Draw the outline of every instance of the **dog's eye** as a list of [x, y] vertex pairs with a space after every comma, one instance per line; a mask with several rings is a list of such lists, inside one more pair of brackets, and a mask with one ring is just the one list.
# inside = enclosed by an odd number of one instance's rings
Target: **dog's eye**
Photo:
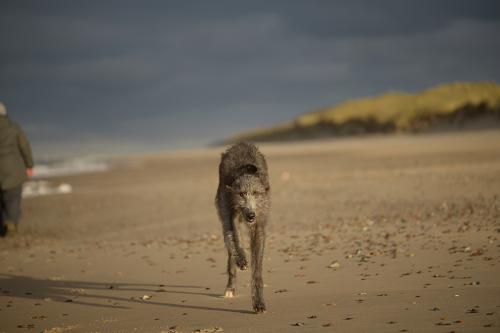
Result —
[[238, 194], [242, 197], [246, 196], [246, 192], [241, 192]]

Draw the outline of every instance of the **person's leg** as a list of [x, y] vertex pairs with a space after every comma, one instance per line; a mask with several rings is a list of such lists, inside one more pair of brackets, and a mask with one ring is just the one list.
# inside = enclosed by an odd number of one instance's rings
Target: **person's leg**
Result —
[[3, 199], [5, 207], [5, 211], [4, 218], [8, 233], [16, 232], [21, 214], [21, 205], [22, 185], [19, 186], [11, 189], [3, 190]]
[[2, 236], [2, 237], [6, 235], [6, 228], [4, 223], [5, 219], [6, 212], [5, 207], [4, 199], [3, 190], [0, 189], [0, 236]]

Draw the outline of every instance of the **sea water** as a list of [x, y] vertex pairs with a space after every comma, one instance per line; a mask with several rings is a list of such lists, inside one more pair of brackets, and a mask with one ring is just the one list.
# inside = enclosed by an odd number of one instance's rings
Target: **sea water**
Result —
[[32, 197], [44, 195], [67, 194], [73, 191], [71, 184], [65, 183], [58, 183], [48, 180], [53, 177], [86, 173], [91, 172], [100, 172], [108, 170], [110, 166], [106, 160], [101, 158], [86, 156], [88, 157], [57, 158], [48, 158], [37, 160], [33, 169], [33, 178], [23, 184], [23, 197]]

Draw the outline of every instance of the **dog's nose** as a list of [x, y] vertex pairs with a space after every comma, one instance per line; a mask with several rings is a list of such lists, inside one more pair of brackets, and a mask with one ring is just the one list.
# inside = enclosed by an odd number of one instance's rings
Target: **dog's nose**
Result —
[[248, 212], [245, 214], [248, 221], [253, 221], [255, 218], [256, 214], [253, 212]]

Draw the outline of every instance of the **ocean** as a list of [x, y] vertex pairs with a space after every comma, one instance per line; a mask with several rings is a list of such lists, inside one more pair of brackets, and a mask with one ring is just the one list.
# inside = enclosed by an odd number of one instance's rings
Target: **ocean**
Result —
[[49, 179], [59, 176], [79, 174], [91, 172], [101, 172], [110, 169], [110, 164], [106, 159], [90, 156], [84, 157], [61, 158], [57, 159], [51, 158], [37, 160], [33, 172], [33, 178], [23, 184], [23, 197], [32, 197], [46, 195], [56, 195], [72, 193], [74, 188], [68, 183], [57, 183]]

